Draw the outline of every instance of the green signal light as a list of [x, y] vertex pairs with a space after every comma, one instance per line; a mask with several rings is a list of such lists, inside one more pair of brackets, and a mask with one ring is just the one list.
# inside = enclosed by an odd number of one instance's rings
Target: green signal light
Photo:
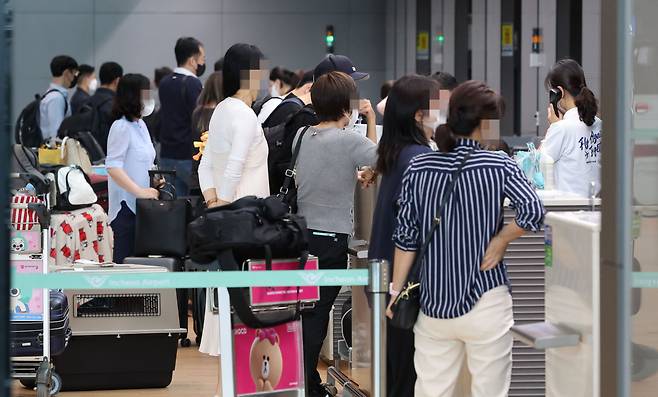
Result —
[[436, 40], [441, 43], [443, 43], [445, 40], [445, 36], [442, 34], [440, 34], [436, 36]]
[[334, 37], [333, 35], [330, 35], [326, 36], [326, 41], [327, 45], [330, 45], [334, 43]]

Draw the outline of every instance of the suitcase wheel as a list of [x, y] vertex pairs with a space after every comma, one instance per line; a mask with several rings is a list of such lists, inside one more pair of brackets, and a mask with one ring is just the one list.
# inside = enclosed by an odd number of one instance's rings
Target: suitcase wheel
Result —
[[181, 339], [180, 343], [182, 347], [184, 347], [186, 348], [191, 346], [191, 342], [189, 338], [183, 338], [185, 339]]

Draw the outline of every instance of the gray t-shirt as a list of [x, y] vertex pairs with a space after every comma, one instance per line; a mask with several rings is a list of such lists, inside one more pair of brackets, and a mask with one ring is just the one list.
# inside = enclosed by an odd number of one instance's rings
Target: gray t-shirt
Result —
[[[335, 128], [321, 129], [310, 127], [303, 138], [296, 166], [296, 184], [298, 188], [298, 213], [305, 217], [309, 229], [338, 233], [351, 234], [353, 230], [353, 217], [354, 195], [357, 180], [356, 173], [358, 169], [364, 166], [374, 167], [377, 157], [377, 147], [372, 141], [358, 133]], [[293, 144], [293, 149], [303, 128], [298, 131]]]

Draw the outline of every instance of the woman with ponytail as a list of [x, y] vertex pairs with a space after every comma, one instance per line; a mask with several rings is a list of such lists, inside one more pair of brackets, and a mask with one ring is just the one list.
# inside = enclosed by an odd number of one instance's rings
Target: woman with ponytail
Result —
[[[543, 220], [543, 205], [523, 173], [508, 155], [485, 150], [482, 145], [501, 117], [503, 108], [502, 98], [481, 82], [468, 81], [455, 88], [451, 93], [447, 123], [438, 127], [437, 138], [441, 151], [421, 154], [412, 159], [402, 179], [396, 230], [393, 235], [395, 247], [391, 296], [399, 296], [418, 252], [427, 237], [429, 243], [419, 264], [420, 312], [414, 327], [415, 348], [414, 361], [417, 379], [413, 397], [446, 397], [454, 395], [462, 365], [466, 359], [471, 377], [470, 389], [472, 397], [503, 397], [508, 395], [511, 376], [512, 335], [509, 330], [513, 324], [512, 302], [504, 257], [508, 244], [529, 230], [539, 231]], [[503, 226], [503, 201], [508, 198], [516, 213], [515, 220]], [[394, 314], [390, 303], [386, 316], [393, 318]]]
[[[582, 67], [575, 60], [565, 59], [557, 62], [548, 74], [545, 81], [546, 88], [553, 91], [553, 95], [560, 99], [557, 101], [558, 113], [555, 112], [551, 104], [548, 108], [548, 119], [550, 126], [540, 148], [543, 155], [550, 156], [554, 163], [555, 186], [557, 190], [574, 193], [588, 197], [593, 193], [597, 193], [600, 189], [600, 165], [601, 121], [596, 115], [598, 111], [598, 103], [593, 93], [587, 86]], [[591, 182], [595, 182], [595, 192], [591, 191]]]
[[[440, 84], [428, 77], [411, 75], [397, 80], [389, 91], [383, 123], [383, 133], [378, 148], [377, 173], [382, 176], [379, 188], [377, 201], [374, 214], [369, 250], [369, 259], [384, 259], [392, 264], [394, 249], [392, 238], [395, 227], [395, 220], [402, 176], [412, 158], [420, 154], [431, 152], [431, 139], [438, 124], [442, 119], [439, 115], [439, 100]], [[389, 396], [413, 396], [416, 377], [413, 360], [414, 354], [414, 336], [412, 330], [403, 330], [388, 326], [387, 331], [387, 388]]]

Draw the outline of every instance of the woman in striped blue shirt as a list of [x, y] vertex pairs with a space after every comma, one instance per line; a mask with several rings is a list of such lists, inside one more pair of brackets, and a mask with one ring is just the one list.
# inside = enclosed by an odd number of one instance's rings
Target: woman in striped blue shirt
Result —
[[[471, 392], [473, 397], [507, 397], [510, 382], [512, 338], [509, 330], [513, 324], [512, 302], [506, 268], [503, 257], [509, 243], [518, 238], [527, 230], [538, 231], [543, 221], [544, 210], [539, 198], [515, 162], [506, 155], [483, 150], [484, 138], [491, 133], [501, 116], [504, 106], [502, 98], [481, 82], [469, 81], [456, 88], [451, 95], [447, 123], [438, 128], [436, 138], [441, 152], [422, 154], [413, 159], [403, 177], [397, 228], [393, 237], [396, 247], [391, 295], [397, 295], [402, 288], [420, 246], [436, 214], [437, 209], [459, 165], [464, 161], [463, 170], [442, 213], [442, 220], [432, 238], [420, 271], [421, 293], [421, 312], [414, 328], [416, 350], [414, 360], [418, 378], [414, 396], [453, 396], [464, 357], [472, 377]], [[507, 198], [516, 212], [515, 221], [503, 227], [503, 201]], [[393, 317], [389, 305], [388, 316]]]

